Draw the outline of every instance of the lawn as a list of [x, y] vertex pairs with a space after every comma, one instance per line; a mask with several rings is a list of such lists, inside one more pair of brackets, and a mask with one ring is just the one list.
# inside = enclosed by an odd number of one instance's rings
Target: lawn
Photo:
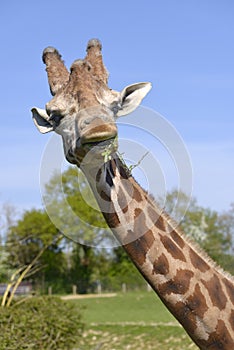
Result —
[[163, 350], [178, 350], [197, 349], [178, 322], [172, 317], [158, 298], [153, 292], [137, 292], [133, 293], [117, 294], [116, 296], [107, 298], [90, 298], [68, 301], [74, 303], [74, 307], [82, 305], [84, 308], [84, 321], [86, 325], [84, 335], [82, 341], [74, 350], [148, 350], [158, 349]]

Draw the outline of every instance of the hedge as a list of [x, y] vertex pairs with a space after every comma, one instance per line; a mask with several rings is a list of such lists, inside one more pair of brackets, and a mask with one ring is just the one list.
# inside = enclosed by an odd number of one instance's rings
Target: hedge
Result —
[[59, 297], [49, 296], [51, 297], [33, 297], [12, 306], [8, 308], [0, 306], [0, 350], [19, 350], [28, 349], [45, 350], [49, 349], [64, 350], [70, 350], [78, 347], [79, 342], [83, 329], [83, 324], [81, 320], [81, 309], [74, 308], [74, 304], [66, 301], [62, 301]]

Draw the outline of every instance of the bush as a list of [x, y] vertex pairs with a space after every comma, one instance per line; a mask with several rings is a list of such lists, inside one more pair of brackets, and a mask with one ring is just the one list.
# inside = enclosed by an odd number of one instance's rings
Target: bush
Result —
[[83, 324], [81, 321], [81, 312], [71, 303], [64, 301], [57, 297], [33, 297], [7, 308], [0, 307], [0, 350], [2, 350], [41, 349], [45, 350], [50, 349], [63, 350], [77, 347], [83, 328]]

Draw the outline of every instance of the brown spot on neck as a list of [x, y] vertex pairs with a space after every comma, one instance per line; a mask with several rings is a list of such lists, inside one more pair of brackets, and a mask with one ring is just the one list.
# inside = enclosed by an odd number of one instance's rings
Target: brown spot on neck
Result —
[[205, 313], [208, 309], [208, 308], [205, 297], [204, 296], [201, 291], [199, 284], [196, 284], [194, 291], [194, 292], [187, 300], [187, 304], [190, 310], [196, 314], [196, 315], [202, 319]]
[[182, 249], [185, 247], [185, 243], [182, 237], [174, 230], [171, 231], [171, 236], [175, 243]]
[[[191, 310], [189, 306], [185, 303], [182, 301], [180, 301], [176, 303], [171, 305], [171, 304], [167, 306], [168, 308], [186, 330], [193, 340], [194, 339], [196, 342], [196, 337], [194, 336], [194, 332], [197, 326], [197, 319], [195, 314], [191, 312]], [[167, 305], [167, 302], [165, 302], [165, 305]]]
[[114, 159], [111, 159], [109, 162], [109, 168], [112, 175], [114, 178], [116, 175], [116, 164]]
[[213, 306], [216, 306], [219, 310], [223, 310], [226, 306], [227, 300], [227, 298], [223, 291], [222, 286], [218, 277], [215, 273], [212, 278], [208, 281], [201, 280], [203, 284], [206, 288], [208, 290], [210, 299], [213, 304]]
[[132, 176], [131, 175], [129, 171], [126, 166], [124, 166], [121, 162], [119, 158], [116, 158], [116, 166], [118, 167], [119, 173], [122, 179], [128, 179]]
[[231, 326], [234, 333], [234, 310], [232, 310], [231, 313], [229, 320]]
[[152, 206], [148, 206], [147, 211], [148, 209], [148, 215], [153, 224], [160, 230], [165, 232], [166, 230], [165, 221], [163, 217], [159, 215], [159, 214]]
[[107, 194], [102, 190], [100, 192], [100, 196], [104, 201], [111, 202], [111, 199], [109, 195]]
[[113, 181], [112, 176], [108, 169], [106, 171], [106, 183], [111, 187], [113, 187]]
[[228, 295], [228, 296], [230, 299], [233, 305], [234, 305], [234, 287], [233, 282], [232, 284], [229, 280], [225, 278], [223, 281], [225, 285]]
[[[110, 212], [103, 212], [103, 215], [107, 223], [110, 228], [115, 228], [119, 226], [120, 225], [120, 221], [117, 214], [114, 211], [113, 213], [113, 208], [112, 205], [109, 211]], [[122, 243], [121, 241], [120, 243]]]
[[180, 260], [184, 262], [186, 262], [186, 259], [181, 249], [181, 248], [178, 247], [171, 238], [166, 235], [159, 234], [161, 239], [161, 241], [168, 253], [175, 259]]
[[191, 262], [195, 268], [201, 271], [201, 272], [205, 272], [209, 270], [210, 268], [210, 266], [192, 249], [191, 248], [189, 253], [191, 261]]
[[141, 208], [135, 208], [134, 213], [134, 218], [136, 219], [138, 216], [143, 215], [144, 215], [144, 214]]
[[167, 295], [172, 293], [175, 294], [179, 294], [183, 295], [188, 291], [190, 284], [191, 279], [194, 275], [193, 271], [181, 269], [177, 271], [176, 275], [171, 277], [171, 279], [164, 283], [160, 285], [159, 285], [158, 289], [161, 295]]
[[217, 350], [230, 350], [234, 349], [234, 339], [229, 332], [223, 320], [218, 320], [217, 326], [214, 332], [212, 332], [209, 336], [208, 340], [201, 340], [198, 345], [200, 345], [202, 349]]
[[149, 250], [154, 242], [154, 238], [153, 234], [151, 230], [147, 231], [144, 235], [134, 241], [131, 240], [133, 240], [135, 235], [134, 232], [133, 232], [129, 230], [128, 232], [128, 236], [126, 237], [126, 241], [130, 241], [130, 243], [128, 243], [123, 246], [126, 251], [129, 255], [135, 264], [139, 267], [143, 265], [146, 259], [146, 256]]
[[154, 274], [167, 275], [169, 272], [169, 263], [167, 257], [166, 258], [165, 254], [161, 254], [161, 256], [157, 259], [154, 261], [153, 265], [153, 269], [152, 273]]
[[149, 228], [146, 223], [146, 217], [142, 209], [140, 208], [136, 208], [134, 212], [134, 231], [138, 238], [144, 235], [149, 229]]
[[137, 201], [138, 203], [142, 201], [142, 197], [140, 192], [134, 185], [133, 190], [133, 199]]

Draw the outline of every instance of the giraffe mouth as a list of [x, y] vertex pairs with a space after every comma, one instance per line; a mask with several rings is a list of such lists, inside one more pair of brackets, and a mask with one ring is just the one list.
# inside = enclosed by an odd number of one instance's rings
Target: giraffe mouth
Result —
[[74, 159], [78, 160], [79, 165], [85, 158], [89, 162], [96, 162], [96, 160], [99, 162], [104, 160], [104, 162], [111, 158], [112, 155], [117, 151], [118, 147], [118, 141], [117, 136], [108, 139], [98, 140], [89, 140], [89, 142], [81, 142], [81, 138], [78, 138], [77, 142], [76, 143], [76, 149], [72, 151], [72, 147], [68, 152], [67, 159], [70, 163], [78, 164], [77, 163]]
[[108, 139], [102, 140], [95, 140], [83, 143], [83, 146], [88, 148], [89, 149], [96, 147], [99, 149], [107, 149], [111, 148], [116, 149], [117, 147], [117, 138], [116, 136]]

